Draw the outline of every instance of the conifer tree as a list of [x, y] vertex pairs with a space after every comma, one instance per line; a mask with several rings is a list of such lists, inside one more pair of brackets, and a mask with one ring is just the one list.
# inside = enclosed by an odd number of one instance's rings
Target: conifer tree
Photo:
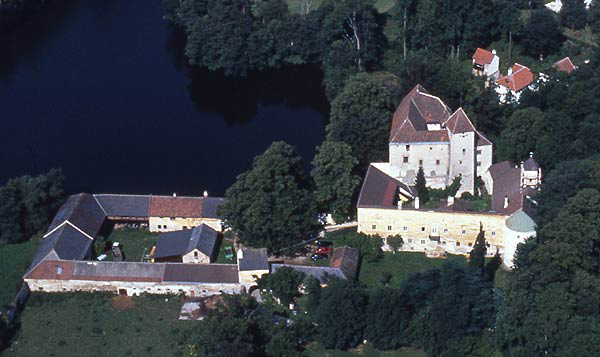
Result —
[[480, 226], [480, 231], [477, 237], [474, 245], [469, 255], [469, 265], [473, 268], [478, 270], [482, 273], [484, 272], [485, 264], [485, 256], [487, 251], [485, 237], [485, 232], [482, 226]]
[[429, 199], [429, 192], [426, 183], [424, 172], [422, 167], [420, 167], [417, 174], [415, 185], [419, 199], [421, 203], [421, 204], [425, 204]]

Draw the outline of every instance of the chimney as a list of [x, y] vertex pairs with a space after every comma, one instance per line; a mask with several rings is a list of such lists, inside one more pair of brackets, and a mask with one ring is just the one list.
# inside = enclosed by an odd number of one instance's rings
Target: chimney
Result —
[[452, 206], [454, 203], [455, 199], [456, 198], [452, 196], [448, 196], [447, 199], [447, 206]]
[[177, 194], [175, 193], [174, 192], [172, 196], [174, 197], [177, 197]]
[[420, 204], [419, 199], [419, 197], [415, 197], [414, 203], [414, 207], [415, 209], [419, 209]]
[[509, 67], [507, 71], [508, 75], [508, 76], [512, 75], [512, 67]]
[[529, 157], [532, 158], [533, 158], [533, 152], [529, 152]]
[[206, 197], [204, 198], [208, 197], [208, 192], [205, 190], [203, 193], [203, 197]]
[[508, 207], [509, 203], [509, 201], [508, 196], [505, 196], [504, 199], [504, 203], [503, 208], [506, 209]]
[[496, 55], [497, 53], [495, 49], [493, 49], [492, 52], [493, 55]]
[[398, 200], [397, 207], [398, 210], [401, 210], [402, 208], [402, 204], [403, 204], [402, 200]]

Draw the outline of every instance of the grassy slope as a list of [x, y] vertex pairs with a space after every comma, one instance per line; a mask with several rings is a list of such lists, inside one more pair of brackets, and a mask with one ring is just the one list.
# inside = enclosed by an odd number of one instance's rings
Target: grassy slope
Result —
[[34, 293], [21, 317], [21, 329], [18, 334], [17, 343], [5, 352], [7, 356], [134, 356], [154, 355], [159, 356], [188, 355], [186, 345], [181, 337], [195, 326], [194, 322], [177, 320], [181, 302], [178, 297], [169, 297], [167, 302], [164, 296], [150, 296], [134, 297], [135, 308], [118, 310], [112, 307], [112, 295], [82, 293], [60, 294]]
[[38, 239], [33, 239], [25, 243], [4, 245], [0, 246], [0, 309], [13, 301], [15, 294], [22, 284], [22, 275], [29, 264], [38, 244]]
[[383, 258], [380, 261], [373, 263], [363, 260], [361, 266], [359, 277], [360, 282], [364, 284], [369, 288], [376, 288], [382, 286], [380, 278], [384, 272], [388, 272], [392, 274], [390, 285], [392, 287], [399, 287], [408, 277], [412, 273], [439, 267], [446, 262], [450, 261], [454, 261], [460, 264], [466, 264], [466, 259], [464, 256], [450, 255], [446, 259], [426, 257], [424, 253], [412, 252], [399, 252], [395, 254], [391, 253], [385, 253]]

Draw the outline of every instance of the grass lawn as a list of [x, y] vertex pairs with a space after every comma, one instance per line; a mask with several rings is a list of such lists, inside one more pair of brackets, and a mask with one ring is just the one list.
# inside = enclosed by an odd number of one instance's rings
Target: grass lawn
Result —
[[[126, 261], [142, 261], [144, 254], [149, 254], [150, 251], [153, 245], [155, 245], [158, 239], [159, 233], [148, 232], [150, 230], [141, 228], [137, 229], [127, 228], [120, 228], [118, 229], [114, 229], [111, 233], [105, 240], [113, 242], [118, 242], [122, 245], [122, 249], [125, 255]], [[98, 255], [101, 255], [99, 246], [103, 246], [103, 241], [101, 237], [96, 244]]]
[[65, 294], [33, 293], [21, 317], [21, 328], [17, 335], [16, 343], [3, 352], [8, 356], [159, 356], [190, 355], [188, 345], [184, 337], [198, 325], [196, 321], [181, 321], [177, 319], [181, 305], [180, 298], [173, 296], [144, 296], [132, 298], [133, 306], [125, 309], [118, 309], [112, 306], [115, 295], [99, 293], [71, 293]]
[[39, 242], [39, 237], [34, 237], [28, 242], [17, 244], [0, 245], [0, 309], [12, 302], [16, 293], [22, 284], [22, 276], [30, 263]]
[[448, 255], [447, 259], [437, 258], [427, 258], [424, 253], [418, 252], [397, 252], [396, 254], [385, 252], [383, 258], [375, 263], [371, 263], [363, 258], [359, 274], [359, 281], [364, 284], [369, 288], [374, 288], [382, 286], [380, 279], [384, 272], [389, 272], [392, 276], [390, 282], [390, 287], [399, 287], [406, 278], [412, 273], [440, 267], [446, 262], [453, 261], [462, 264], [466, 264], [467, 260], [464, 256], [456, 255]]
[[420, 350], [412, 348], [402, 348], [398, 350], [383, 352], [385, 351], [379, 351], [368, 344], [360, 346], [355, 349], [347, 351], [331, 350], [326, 349], [318, 343], [311, 343], [304, 352], [303, 355], [308, 356], [314, 356], [346, 357], [357, 356], [357, 355], [369, 357], [391, 356], [400, 357], [423, 357], [427, 355], [424, 352]]

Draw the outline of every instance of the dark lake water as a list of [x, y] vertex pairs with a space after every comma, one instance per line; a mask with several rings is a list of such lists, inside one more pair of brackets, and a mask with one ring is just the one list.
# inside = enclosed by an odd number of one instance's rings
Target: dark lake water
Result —
[[315, 68], [293, 68], [250, 75], [245, 78], [227, 78], [218, 73], [189, 69], [185, 64], [182, 52], [185, 43], [180, 30], [173, 28], [164, 20], [161, 0], [94, 0], [62, 1], [54, 0], [50, 6], [18, 29], [0, 40], [0, 183], [18, 175], [42, 173], [53, 167], [62, 167], [67, 178], [66, 187], [70, 191], [171, 194], [201, 194], [205, 189], [212, 195], [221, 195], [234, 181], [236, 176], [250, 167], [253, 158], [263, 152], [273, 141], [282, 140], [294, 145], [307, 163], [312, 159], [315, 147], [323, 141], [327, 104], [321, 85], [321, 73]]

